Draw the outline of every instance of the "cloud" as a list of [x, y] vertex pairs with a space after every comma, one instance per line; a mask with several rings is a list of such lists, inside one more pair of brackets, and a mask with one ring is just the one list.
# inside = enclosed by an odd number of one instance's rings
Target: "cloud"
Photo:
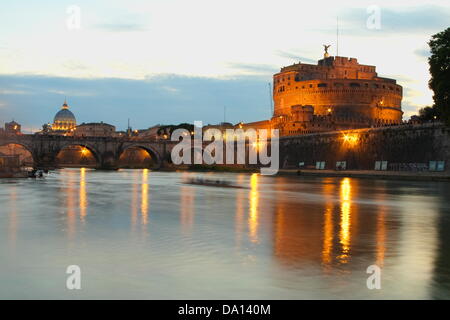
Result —
[[412, 83], [416, 83], [418, 81], [408, 76], [407, 76], [399, 74], [382, 74], [384, 75], [379, 75], [379, 76], [388, 78], [396, 80], [398, 84], [403, 86], [408, 85]]
[[66, 90], [50, 89], [46, 92], [57, 94], [66, 97], [86, 97], [95, 96], [95, 93], [93, 92], [86, 91]]
[[403, 101], [402, 103], [402, 107], [403, 113], [404, 111], [403, 118], [404, 120], [408, 120], [412, 115], [417, 115], [420, 109], [425, 107], [428, 105], [419, 105], [412, 103], [411, 103], [408, 101]]
[[71, 60], [64, 62], [61, 66], [70, 70], [89, 70], [89, 67], [86, 65], [78, 61], [72, 60]]
[[300, 56], [294, 53], [286, 51], [278, 50], [277, 49], [276, 54], [281, 57], [286, 58], [293, 60], [297, 62], [300, 61], [304, 63], [311, 63], [316, 64], [317, 62], [317, 60], [312, 59]]
[[423, 92], [420, 91], [415, 89], [409, 88], [408, 87], [403, 89], [403, 102], [407, 102], [411, 99], [413, 99], [419, 97], [423, 95]]
[[235, 63], [227, 63], [228, 67], [238, 70], [244, 73], [253, 74], [269, 74], [270, 76], [277, 72], [279, 68], [275, 66], [271, 65], [263, 64], [257, 64]]
[[180, 90], [176, 88], [169, 86], [162, 86], [161, 89], [171, 93], [176, 93], [180, 92]]
[[0, 89], [0, 95], [23, 95], [30, 94], [30, 92], [22, 90], [8, 89]]
[[420, 48], [422, 49], [418, 49], [414, 51], [414, 54], [422, 58], [426, 58], [430, 57], [431, 54], [429, 49], [427, 48]]
[[[218, 123], [223, 121], [223, 108], [227, 107], [227, 121], [235, 123], [242, 121], [246, 122], [266, 119], [270, 117], [270, 103], [267, 83], [272, 77], [250, 76], [235, 77], [228, 79], [223, 79], [200, 77], [191, 77], [167, 74], [150, 77], [144, 80], [135, 80], [112, 78], [92, 79], [64, 78], [34, 75], [15, 76], [11, 75], [0, 75], [0, 83], [8, 83], [12, 87], [24, 86], [33, 90], [27, 95], [4, 95], [1, 102], [7, 104], [0, 109], [0, 119], [14, 118], [24, 126], [38, 128], [43, 124], [52, 120], [64, 101], [64, 97], [67, 93], [67, 100], [79, 123], [103, 121], [114, 125], [120, 129], [125, 129], [129, 117], [134, 128], [147, 128], [158, 123], [169, 124], [199, 120], [205, 123]], [[94, 95], [79, 93], [95, 93]]]

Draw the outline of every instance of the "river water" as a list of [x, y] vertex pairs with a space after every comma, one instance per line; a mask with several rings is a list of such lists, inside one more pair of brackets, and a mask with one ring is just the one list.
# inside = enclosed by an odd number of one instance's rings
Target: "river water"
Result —
[[[123, 170], [116, 172], [105, 172], [85, 169], [65, 169], [50, 173], [45, 179], [0, 180], [0, 299], [32, 298], [81, 299], [367, 299], [407, 298], [420, 299], [450, 298], [450, 184], [441, 182], [406, 182], [345, 178], [311, 178], [262, 176], [255, 174], [162, 172], [143, 170]], [[182, 182], [194, 176], [225, 180], [244, 187], [240, 189], [189, 185]], [[81, 269], [81, 290], [68, 290], [66, 268], [75, 264]], [[380, 268], [381, 289], [369, 289], [367, 268], [373, 264]]]

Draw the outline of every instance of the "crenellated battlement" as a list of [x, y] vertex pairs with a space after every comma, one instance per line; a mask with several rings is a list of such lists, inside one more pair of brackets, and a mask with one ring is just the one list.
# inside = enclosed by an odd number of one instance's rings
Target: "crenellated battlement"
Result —
[[[369, 127], [374, 124], [384, 123], [389, 124], [401, 123], [402, 119], [401, 103], [403, 91], [401, 86], [397, 84], [395, 79], [391, 79], [378, 76], [375, 66], [360, 64], [357, 59], [337, 56], [329, 56], [319, 60], [317, 65], [300, 63], [281, 68], [280, 72], [273, 76], [273, 88], [274, 110], [273, 118], [284, 117], [288, 120], [293, 114], [293, 106], [304, 105], [309, 105], [313, 107], [315, 116], [331, 116], [335, 119], [334, 124], [336, 128], [349, 129], [362, 126]], [[343, 121], [339, 119], [356, 119], [359, 121]]]

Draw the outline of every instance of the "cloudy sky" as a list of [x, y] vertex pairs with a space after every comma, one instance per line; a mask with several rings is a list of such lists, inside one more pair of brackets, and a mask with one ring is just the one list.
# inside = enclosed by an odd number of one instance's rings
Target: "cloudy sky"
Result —
[[[230, 122], [263, 120], [270, 117], [270, 97], [268, 84], [279, 68], [297, 62], [314, 63], [323, 56], [323, 44], [331, 44], [330, 53], [336, 55], [336, 21], [339, 16], [339, 55], [357, 58], [361, 63], [376, 65], [379, 75], [395, 78], [404, 88], [403, 109], [407, 118], [419, 108], [432, 103], [432, 95], [428, 87], [427, 42], [432, 35], [450, 26], [450, 2], [446, 0], [377, 0], [303, 1], [223, 0], [46, 0], [34, 1], [0, 1], [0, 122], [15, 120], [23, 124], [26, 130], [38, 130], [43, 124], [51, 121], [66, 97], [79, 122], [106, 121], [124, 130], [129, 117], [134, 128], [146, 128], [159, 123], [192, 122], [199, 119], [206, 123]], [[374, 24], [373, 15], [378, 8], [380, 13], [379, 28]]]

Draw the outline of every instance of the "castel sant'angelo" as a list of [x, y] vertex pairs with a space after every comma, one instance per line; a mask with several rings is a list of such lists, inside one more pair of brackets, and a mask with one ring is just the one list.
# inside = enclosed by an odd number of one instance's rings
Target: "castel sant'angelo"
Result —
[[359, 64], [357, 59], [337, 56], [329, 56], [327, 51], [329, 46], [325, 46], [324, 58], [318, 61], [317, 65], [301, 63], [301, 62], [281, 68], [280, 72], [273, 76], [273, 96], [274, 106], [273, 115], [271, 120], [242, 124], [244, 127], [280, 129], [280, 136], [305, 134], [309, 133], [349, 129], [364, 128], [376, 126], [401, 123], [403, 113], [401, 109], [402, 87], [393, 79], [378, 77], [375, 66]]

